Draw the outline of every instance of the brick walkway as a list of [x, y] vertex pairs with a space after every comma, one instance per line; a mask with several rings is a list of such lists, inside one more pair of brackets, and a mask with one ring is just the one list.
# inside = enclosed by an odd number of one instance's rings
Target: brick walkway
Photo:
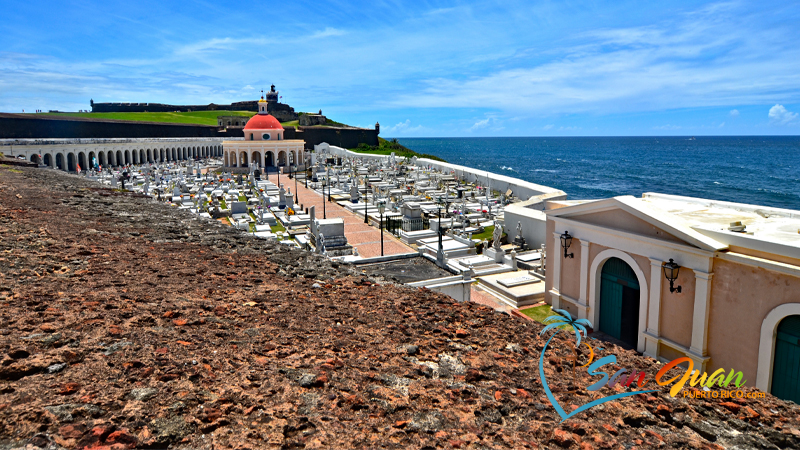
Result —
[[[345, 225], [345, 234], [349, 244], [357, 248], [360, 256], [365, 258], [381, 256], [381, 234], [377, 228], [363, 223], [363, 217], [352, 213], [334, 202], [325, 202], [325, 217], [330, 218], [343, 218]], [[299, 198], [299, 204], [306, 208], [315, 206], [316, 216], [319, 219], [323, 218], [323, 196], [310, 189], [306, 189], [301, 181], [297, 179], [297, 194]], [[383, 231], [384, 256], [416, 252], [415, 250], [402, 243], [390, 233]], [[280, 181], [295, 194], [295, 180], [281, 174]], [[269, 173], [269, 180], [277, 185], [278, 177], [276, 173]]]

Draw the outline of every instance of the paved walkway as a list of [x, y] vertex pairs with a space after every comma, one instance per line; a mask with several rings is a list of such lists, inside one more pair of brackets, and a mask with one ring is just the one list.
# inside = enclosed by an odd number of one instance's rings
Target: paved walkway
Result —
[[[360, 256], [366, 258], [381, 256], [381, 234], [378, 228], [363, 223], [363, 217], [352, 213], [334, 202], [325, 202], [325, 217], [330, 218], [343, 218], [345, 226], [345, 234], [349, 244], [357, 248]], [[300, 178], [297, 182], [297, 194], [299, 198], [299, 204], [306, 208], [315, 207], [316, 217], [319, 219], [323, 218], [323, 196], [315, 191], [305, 188]], [[401, 242], [391, 234], [383, 231], [384, 256], [411, 253], [417, 252]], [[295, 180], [290, 178], [286, 175], [281, 175], [280, 180], [286, 188], [290, 188], [294, 196], [295, 193]], [[269, 180], [277, 185], [278, 177], [277, 173], [269, 173]]]

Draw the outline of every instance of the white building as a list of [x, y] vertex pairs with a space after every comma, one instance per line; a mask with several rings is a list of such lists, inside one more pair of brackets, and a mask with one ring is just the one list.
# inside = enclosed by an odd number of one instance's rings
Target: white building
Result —
[[304, 141], [296, 139], [288, 140], [284, 138], [284, 130], [279, 121], [267, 112], [267, 102], [262, 98], [259, 102], [259, 112], [248, 121], [244, 128], [244, 140], [228, 141], [223, 142], [224, 153], [223, 162], [225, 167], [249, 167], [249, 163], [256, 163], [261, 167], [273, 167], [302, 165], [304, 161]]

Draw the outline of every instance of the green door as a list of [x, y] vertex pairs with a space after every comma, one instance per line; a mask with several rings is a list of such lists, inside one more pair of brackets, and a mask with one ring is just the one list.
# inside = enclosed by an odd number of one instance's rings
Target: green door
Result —
[[639, 294], [638, 280], [632, 268], [619, 258], [610, 258], [604, 265], [601, 272], [600, 303], [600, 311], [599, 330], [616, 339], [621, 340], [636, 348], [638, 338]]
[[800, 403], [800, 316], [794, 315], [783, 319], [778, 326], [773, 363], [773, 369], [771, 393], [779, 398]]

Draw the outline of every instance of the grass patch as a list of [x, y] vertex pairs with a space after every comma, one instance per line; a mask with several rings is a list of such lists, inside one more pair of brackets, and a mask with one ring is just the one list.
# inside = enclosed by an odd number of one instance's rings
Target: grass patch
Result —
[[110, 119], [132, 121], [143, 121], [167, 123], [179, 123], [218, 126], [217, 116], [237, 116], [250, 118], [257, 113], [246, 111], [218, 111], [169, 112], [113, 112], [91, 113], [39, 113], [40, 116], [56, 116], [79, 117], [102, 119]]
[[379, 146], [371, 146], [364, 143], [360, 144], [357, 148], [352, 148], [349, 150], [359, 153], [363, 153], [385, 155], [390, 155], [393, 151], [398, 158], [407, 158], [411, 159], [415, 156], [418, 158], [426, 158], [438, 161], [447, 162], [443, 159], [433, 155], [418, 153], [399, 144], [395, 138], [389, 141], [379, 137]]
[[245, 202], [247, 201], [247, 197], [244, 195], [239, 195], [238, 197], [239, 201], [245, 201]]
[[[551, 305], [545, 304], [536, 307], [520, 310], [520, 312], [538, 322], [543, 323], [546, 318], [553, 315], [558, 315], [552, 312], [552, 308]], [[562, 326], [558, 327], [563, 329], [567, 326]]]
[[271, 232], [274, 233], [281, 232], [285, 232], [286, 230], [284, 226], [278, 221], [275, 226], [271, 226]]
[[293, 120], [295, 121], [282, 122], [281, 125], [285, 128], [289, 127], [293, 127], [295, 128], [299, 127], [299, 120]]

